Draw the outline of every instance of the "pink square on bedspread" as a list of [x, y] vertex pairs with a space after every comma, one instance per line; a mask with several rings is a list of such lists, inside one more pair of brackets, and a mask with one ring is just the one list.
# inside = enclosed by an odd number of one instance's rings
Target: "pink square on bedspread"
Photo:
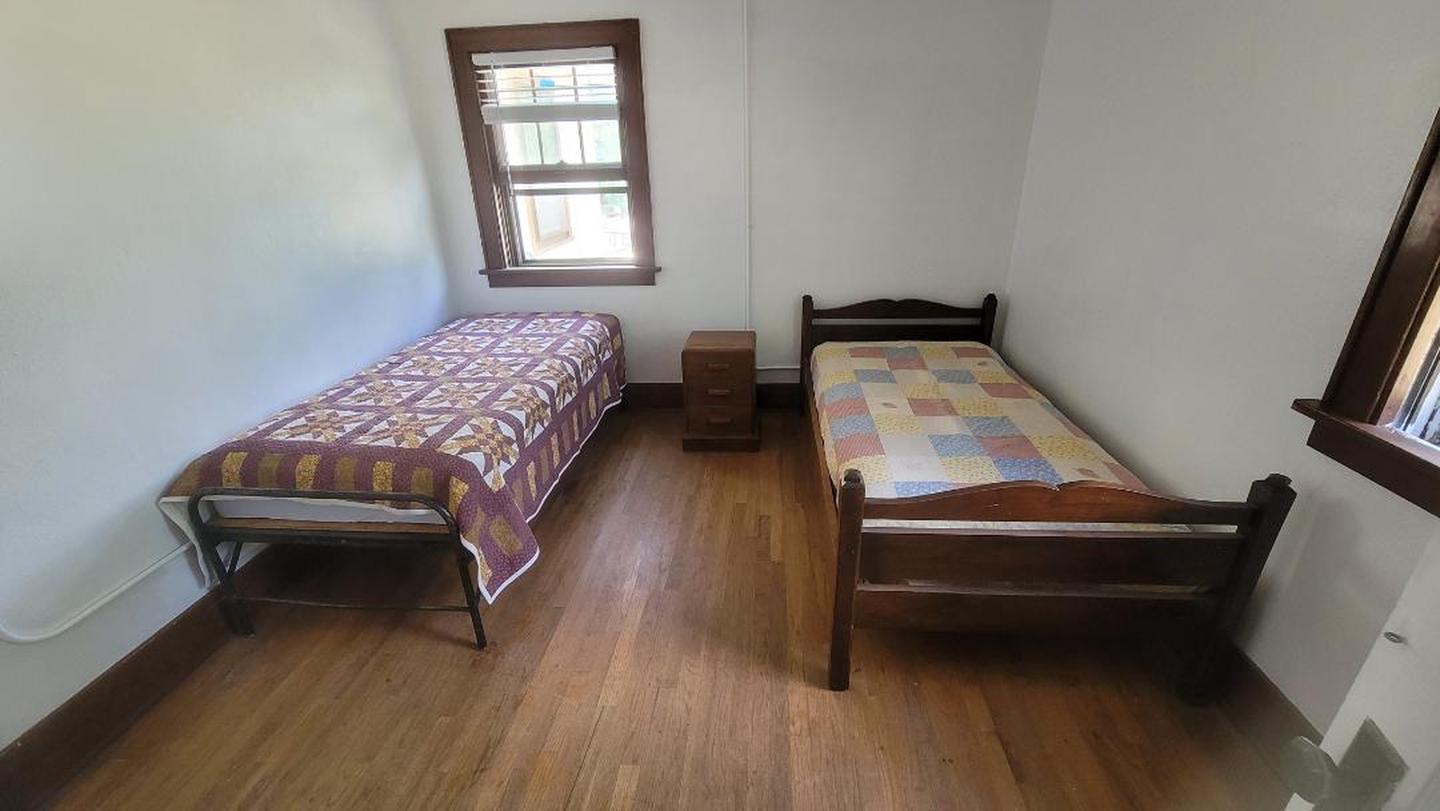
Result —
[[1016, 383], [982, 383], [981, 387], [990, 396], [996, 398], [1030, 399], [1031, 395], [1024, 386]]
[[1042, 458], [1042, 455], [1036, 447], [1027, 437], [1020, 435], [1012, 436], [983, 436], [978, 438], [987, 455], [993, 458]]

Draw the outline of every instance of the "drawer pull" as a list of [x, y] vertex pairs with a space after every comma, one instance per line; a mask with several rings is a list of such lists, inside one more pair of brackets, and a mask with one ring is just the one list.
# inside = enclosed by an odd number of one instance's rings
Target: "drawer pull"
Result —
[[713, 371], [721, 371], [730, 369], [731, 364], [727, 362], [722, 362], [712, 361], [707, 363], [707, 369]]
[[710, 388], [706, 390], [708, 396], [719, 397], [727, 396], [731, 393], [731, 389], [727, 388]]
[[708, 418], [707, 422], [712, 425], [729, 425], [733, 420], [733, 418], [728, 416], [715, 416]]

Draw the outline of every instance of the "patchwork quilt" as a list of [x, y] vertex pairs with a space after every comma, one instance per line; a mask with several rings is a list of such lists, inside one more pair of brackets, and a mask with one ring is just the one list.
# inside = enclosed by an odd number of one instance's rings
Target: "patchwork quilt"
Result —
[[838, 487], [846, 469], [858, 469], [864, 477], [867, 498], [910, 497], [988, 483], [1031, 480], [1055, 484], [1089, 479], [1141, 488], [1145, 485], [1061, 413], [1048, 399], [1017, 376], [988, 345], [972, 342], [827, 342], [814, 350], [810, 366], [828, 467]]
[[161, 502], [184, 498], [203, 487], [281, 488], [300, 492], [318, 490], [422, 494], [446, 503], [477, 562], [479, 588], [489, 602], [537, 559], [539, 550], [528, 523], [607, 409], [619, 401], [625, 381], [623, 346], [619, 320], [610, 314], [570, 313], [499, 313], [460, 318], [304, 402], [284, 410], [193, 461], [168, 488]]

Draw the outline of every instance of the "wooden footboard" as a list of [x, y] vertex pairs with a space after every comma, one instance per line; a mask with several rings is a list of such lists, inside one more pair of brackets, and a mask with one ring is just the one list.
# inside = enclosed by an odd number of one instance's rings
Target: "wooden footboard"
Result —
[[[938, 495], [901, 499], [865, 499], [862, 475], [850, 469], [839, 488], [836, 580], [829, 681], [831, 689], [844, 690], [849, 684], [851, 631], [856, 626], [934, 630], [1093, 633], [1169, 632], [1180, 637], [1191, 654], [1180, 689], [1187, 700], [1203, 701], [1212, 694], [1230, 636], [1253, 591], [1294, 495], [1285, 476], [1274, 475], [1253, 484], [1246, 502], [1208, 502], [1174, 498], [1100, 483], [1078, 482], [1057, 486], [1031, 482], [984, 485]], [[983, 527], [866, 525], [874, 521], [987, 522]], [[1033, 524], [1104, 524], [1103, 528], [1040, 527]], [[1187, 532], [1173, 525], [1197, 526]]]
[[[1212, 697], [1236, 625], [1255, 588], [1270, 551], [1294, 499], [1289, 479], [1276, 473], [1253, 483], [1244, 501], [1205, 501], [1179, 498], [1102, 482], [1004, 482], [909, 498], [867, 499], [860, 472], [848, 469], [838, 487], [832, 482], [809, 373], [810, 352], [824, 340], [930, 339], [991, 341], [997, 303], [991, 294], [980, 308], [960, 308], [920, 301], [877, 301], [820, 311], [807, 295], [802, 302], [801, 370], [820, 478], [836, 498], [837, 560], [828, 686], [841, 691], [850, 685], [852, 628], [859, 626], [932, 630], [1083, 633], [1158, 632], [1171, 636], [1188, 655], [1180, 688], [1187, 701], [1202, 701]], [[884, 522], [927, 522], [885, 526]]]

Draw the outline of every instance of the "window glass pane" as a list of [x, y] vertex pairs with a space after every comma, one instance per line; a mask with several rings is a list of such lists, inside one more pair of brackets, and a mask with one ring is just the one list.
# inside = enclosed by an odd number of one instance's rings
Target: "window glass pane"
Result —
[[613, 103], [617, 101], [615, 67], [611, 62], [586, 64], [537, 66], [530, 68], [500, 68], [482, 77], [482, 89], [488, 102], [492, 101], [504, 106], [538, 104], [583, 103]]
[[512, 184], [516, 194], [553, 192], [559, 190], [573, 190], [577, 192], [601, 192], [613, 189], [617, 191], [625, 191], [628, 182], [624, 180], [604, 180], [600, 181], [558, 181], [536, 182], [519, 182]]
[[598, 120], [580, 122], [585, 156], [588, 163], [620, 163], [622, 159], [618, 121], [611, 120], [607, 121]]
[[[504, 154], [507, 165], [516, 167], [561, 164], [582, 165], [586, 163], [611, 163], [619, 161], [618, 138], [618, 125], [612, 121], [586, 122], [561, 121], [532, 123], [503, 123]], [[615, 130], [613, 146], [601, 143], [597, 146], [582, 142], [582, 124], [610, 124]], [[597, 160], [592, 153], [597, 147], [607, 155], [614, 153], [614, 158]]]
[[615, 68], [614, 63], [598, 63], [596, 64], [582, 64], [574, 66], [578, 101], [590, 103], [617, 102]]
[[502, 133], [506, 162], [510, 165], [535, 165], [543, 163], [538, 125], [531, 123], [511, 123], [503, 125]]
[[1405, 432], [1433, 444], [1440, 445], [1440, 343], [1431, 348], [1424, 373], [1412, 396], [1408, 411], [1400, 426]]
[[586, 262], [627, 260], [633, 258], [627, 193], [623, 191], [538, 194], [533, 189], [528, 193], [516, 190], [514, 207], [525, 261], [551, 262], [560, 261]]

